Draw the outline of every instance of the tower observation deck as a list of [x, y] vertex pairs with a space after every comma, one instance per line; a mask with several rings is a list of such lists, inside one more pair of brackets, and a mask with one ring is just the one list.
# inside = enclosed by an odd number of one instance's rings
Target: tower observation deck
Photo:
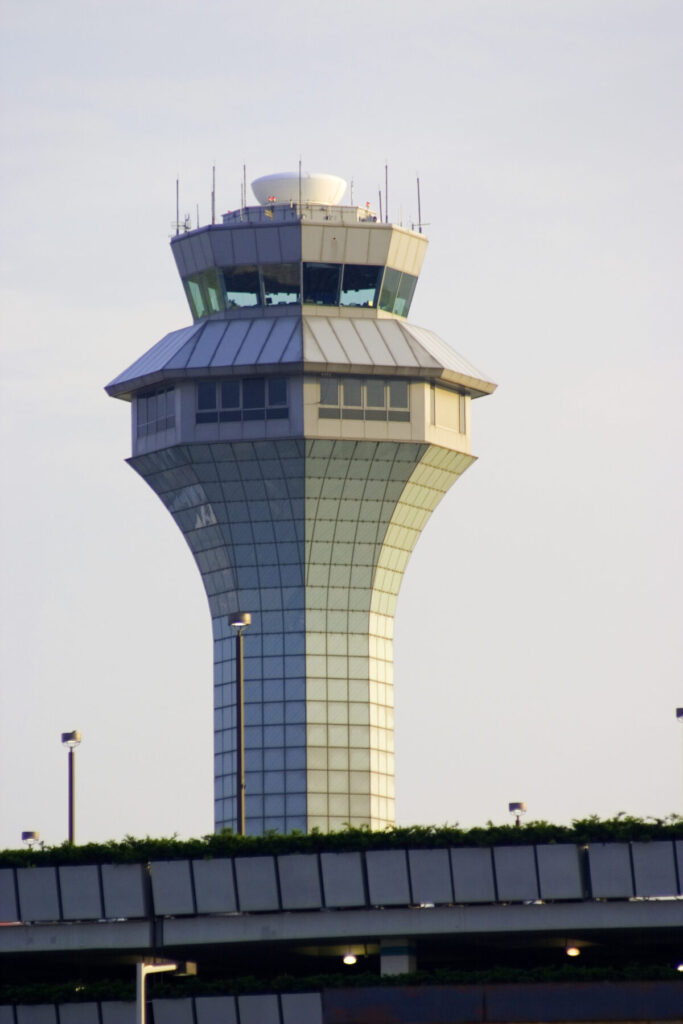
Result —
[[394, 821], [393, 622], [402, 575], [421, 530], [443, 495], [475, 459], [470, 450], [471, 400], [493, 392], [495, 385], [433, 333], [406, 321], [427, 244], [423, 234], [381, 221], [369, 209], [339, 205], [346, 183], [332, 176], [288, 174], [258, 179], [252, 186], [261, 205], [226, 214], [219, 223], [178, 234], [171, 243], [194, 323], [167, 335], [107, 386], [108, 394], [132, 402], [133, 467], [162, 499], [186, 538], [203, 578], [213, 622], [215, 717], [215, 826], [236, 828], [237, 759], [235, 646], [228, 620], [236, 611], [250, 611], [253, 622], [244, 636], [246, 832], [335, 829], [347, 823], [382, 828]]

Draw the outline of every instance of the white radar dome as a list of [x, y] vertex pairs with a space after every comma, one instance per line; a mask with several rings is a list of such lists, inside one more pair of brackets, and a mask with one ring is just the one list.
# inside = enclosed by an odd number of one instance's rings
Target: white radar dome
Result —
[[334, 175], [318, 173], [313, 174], [293, 172], [284, 172], [256, 178], [251, 184], [252, 190], [259, 203], [263, 205], [298, 203], [299, 202], [326, 205], [338, 205], [346, 190], [347, 182], [343, 179]]

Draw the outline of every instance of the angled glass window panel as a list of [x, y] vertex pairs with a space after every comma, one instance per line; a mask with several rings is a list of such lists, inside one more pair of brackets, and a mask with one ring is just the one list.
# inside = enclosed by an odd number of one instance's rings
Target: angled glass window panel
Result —
[[243, 409], [265, 408], [265, 382], [264, 378], [248, 378], [243, 380], [242, 384], [243, 398]]
[[280, 419], [288, 419], [288, 409], [285, 405], [280, 407], [269, 407], [266, 412], [267, 414], [267, 419], [271, 420]]
[[345, 409], [348, 407], [362, 407], [362, 381], [357, 378], [348, 378], [343, 380], [342, 385], [342, 404]]
[[[214, 423], [218, 422], [219, 414], [215, 412], [198, 412], [196, 415], [196, 424], [207, 423]], [[221, 419], [224, 414], [221, 414]]]
[[379, 301], [379, 309], [393, 313], [397, 297], [401, 276], [400, 272], [392, 268], [387, 267], [385, 271]]
[[287, 405], [287, 380], [283, 377], [268, 379], [267, 385], [268, 395], [268, 406], [283, 406]]
[[175, 426], [175, 389], [172, 387], [167, 389], [165, 395], [165, 421], [163, 425], [163, 429], [168, 429]]
[[299, 263], [289, 264], [271, 264], [261, 267], [264, 301], [266, 305], [280, 305], [295, 304], [300, 301]]
[[209, 312], [218, 312], [224, 309], [222, 290], [221, 284], [219, 283], [218, 274], [215, 268], [211, 268], [202, 275], [203, 279], [204, 291], [207, 301]]
[[385, 380], [370, 378], [364, 382], [365, 390], [365, 404], [367, 408], [384, 409], [386, 401], [386, 391]]
[[321, 405], [332, 406], [339, 406], [339, 382], [337, 378], [328, 378], [322, 377], [320, 380], [320, 401]]
[[221, 396], [221, 408], [225, 410], [230, 409], [238, 409], [240, 406], [240, 383], [238, 380], [222, 381], [220, 386]]
[[208, 310], [202, 291], [199, 275], [194, 275], [185, 280], [186, 292], [192, 313], [195, 319], [201, 318], [207, 314]]
[[216, 408], [216, 384], [213, 382], [199, 382], [197, 385], [197, 406], [198, 410], [210, 410]]
[[402, 273], [394, 308], [394, 313], [401, 316], [406, 317], [408, 313], [416, 285], [417, 281], [417, 277], [404, 273]]
[[307, 304], [330, 305], [339, 305], [339, 288], [341, 273], [341, 265], [337, 264], [311, 263], [303, 263], [303, 301]]
[[401, 380], [393, 380], [389, 382], [389, 407], [392, 409], [408, 409], [408, 382]]
[[260, 305], [260, 295], [258, 269], [254, 266], [246, 265], [229, 268], [224, 268], [222, 272], [225, 286], [225, 308], [228, 309], [255, 306]]
[[343, 269], [342, 285], [340, 301], [341, 306], [366, 307], [376, 307], [378, 291], [382, 273], [384, 267], [378, 266], [345, 265]]

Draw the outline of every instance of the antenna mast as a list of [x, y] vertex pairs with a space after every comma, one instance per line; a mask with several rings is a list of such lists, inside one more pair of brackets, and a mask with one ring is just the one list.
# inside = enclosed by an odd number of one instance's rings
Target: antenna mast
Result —
[[212, 181], [211, 204], [211, 221], [212, 225], [215, 224], [215, 204], [216, 182], [216, 173], [215, 162], [212, 168]]
[[380, 224], [383, 220], [382, 203], [382, 193], [381, 186], [378, 190], [379, 202], [379, 218]]
[[417, 193], [418, 215], [418, 227], [419, 233], [422, 233], [422, 226], [421, 205], [420, 182], [419, 176], [417, 176]]
[[389, 219], [388, 189], [388, 160], [385, 164], [385, 222], [388, 223]]
[[180, 231], [179, 205], [179, 176], [177, 176], [176, 181], [176, 235], [179, 235]]

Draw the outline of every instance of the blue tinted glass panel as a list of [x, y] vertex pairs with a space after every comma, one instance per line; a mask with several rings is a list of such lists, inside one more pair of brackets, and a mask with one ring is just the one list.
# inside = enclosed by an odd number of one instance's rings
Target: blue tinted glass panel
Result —
[[268, 265], [261, 268], [264, 299], [266, 305], [297, 304], [300, 300], [299, 263], [279, 264]]
[[199, 275], [194, 275], [185, 280], [186, 292], [193, 316], [196, 320], [206, 315], [208, 311], [204, 295], [201, 286]]
[[239, 408], [240, 404], [240, 381], [225, 381], [221, 383], [221, 407], [224, 409], [232, 409]]
[[204, 293], [206, 297], [209, 311], [212, 312], [220, 312], [224, 307], [223, 302], [222, 289], [219, 283], [217, 271], [213, 268], [204, 272], [203, 276]]
[[402, 316], [407, 317], [410, 306], [417, 281], [417, 277], [404, 273], [402, 274], [394, 307], [395, 314]]
[[401, 273], [393, 268], [386, 268], [383, 281], [379, 304], [380, 309], [393, 313], [398, 293], [400, 283]]
[[383, 268], [379, 266], [368, 266], [346, 265], [343, 269], [343, 274], [340, 304], [344, 306], [365, 307], [375, 307], [377, 303], [377, 296]]
[[265, 380], [262, 378], [254, 378], [243, 380], [243, 409], [248, 409], [263, 408], [265, 405]]
[[303, 270], [304, 304], [337, 305], [339, 301], [339, 289], [341, 274], [341, 265], [337, 264], [311, 263], [304, 263]]
[[268, 406], [287, 405], [287, 383], [286, 378], [275, 378], [268, 380]]
[[225, 289], [225, 305], [226, 309], [245, 307], [260, 305], [260, 295], [258, 271], [255, 266], [246, 265], [241, 267], [226, 268], [222, 270]]

